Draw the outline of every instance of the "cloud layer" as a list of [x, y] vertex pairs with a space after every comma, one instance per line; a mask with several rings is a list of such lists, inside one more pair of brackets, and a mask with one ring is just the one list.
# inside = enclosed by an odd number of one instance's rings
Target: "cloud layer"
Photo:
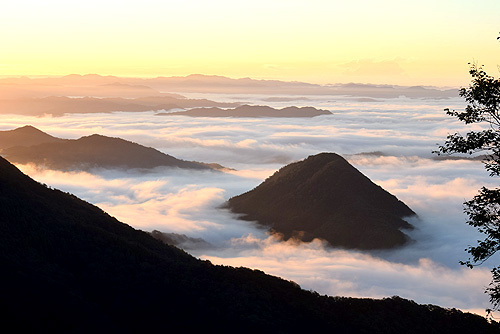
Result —
[[[141, 229], [180, 233], [204, 239], [217, 247], [211, 250], [195, 250], [193, 254], [216, 263], [256, 268], [298, 282], [303, 288], [316, 290], [322, 294], [370, 297], [398, 295], [424, 303], [430, 303], [480, 312], [488, 307], [488, 297], [482, 292], [490, 280], [489, 265], [471, 270], [460, 266], [457, 261], [467, 259], [466, 246], [473, 245], [480, 235], [465, 223], [461, 202], [472, 197], [482, 185], [495, 186], [480, 162], [468, 160], [434, 160], [432, 152], [448, 133], [468, 130], [444, 114], [443, 107], [461, 108], [460, 100], [420, 100], [400, 99], [360, 101], [348, 96], [331, 98], [324, 96], [295, 101], [300, 105], [332, 110], [333, 115], [304, 119], [235, 119], [191, 118], [182, 116], [158, 117], [152, 112], [81, 115], [75, 114], [58, 118], [0, 115], [0, 130], [31, 124], [52, 135], [65, 138], [76, 138], [94, 133], [119, 137], [153, 147], [181, 159], [218, 163], [237, 170], [226, 173], [157, 169], [152, 172], [97, 170], [90, 173], [41, 170], [33, 166], [20, 166], [22, 170], [41, 182], [72, 193], [99, 206], [122, 221]], [[418, 227], [411, 234], [415, 242], [401, 249], [370, 254], [326, 248], [319, 240], [309, 244], [279, 241], [254, 224], [238, 220], [237, 216], [219, 207], [229, 198], [251, 189], [284, 165], [320, 152], [335, 152], [343, 155], [364, 174], [410, 206], [420, 217], [411, 223]], [[277, 109], [287, 105], [290, 96], [241, 96], [246, 99], [258, 101], [265, 98]], [[232, 100], [232, 96], [189, 96], [210, 98], [217, 101]]]

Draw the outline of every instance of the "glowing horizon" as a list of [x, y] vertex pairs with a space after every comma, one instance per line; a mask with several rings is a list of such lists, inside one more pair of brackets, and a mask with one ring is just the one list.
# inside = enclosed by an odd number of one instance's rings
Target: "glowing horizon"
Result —
[[462, 1], [435, 1], [427, 0], [412, 3], [390, 0], [375, 2], [364, 0], [346, 2], [321, 0], [255, 1], [249, 3], [221, 0], [207, 2], [196, 0], [187, 2], [175, 1], [69, 1], [51, 0], [43, 2], [23, 0], [4, 4], [0, 16], [2, 54], [0, 58], [0, 76], [60, 76], [72, 74], [93, 74], [129, 77], [184, 76], [191, 74], [219, 75], [234, 78], [272, 79], [327, 84], [354, 82], [380, 84], [458, 86], [468, 84], [468, 63], [476, 61], [496, 76], [500, 44], [496, 39], [500, 29], [497, 18], [500, 2], [489, 0], [473, 3]]

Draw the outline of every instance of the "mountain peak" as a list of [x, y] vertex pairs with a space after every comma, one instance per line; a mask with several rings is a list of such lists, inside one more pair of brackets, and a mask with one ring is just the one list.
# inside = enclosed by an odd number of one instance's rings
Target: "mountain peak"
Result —
[[19, 131], [28, 130], [32, 130], [41, 131], [31, 125], [26, 125], [21, 127], [20, 127], [13, 130], [11, 131]]
[[[67, 170], [101, 168], [129, 168], [150, 169], [158, 167], [172, 167], [203, 170], [212, 170], [210, 166], [197, 162], [181, 160], [150, 147], [146, 147], [131, 141], [116, 137], [110, 137], [98, 134], [94, 134], [74, 140], [66, 140], [53, 137], [36, 129], [26, 129], [33, 132], [31, 136], [16, 130], [0, 132], [0, 144], [4, 144], [2, 153], [9, 161], [23, 164], [28, 163], [33, 163], [56, 169]], [[17, 131], [15, 136], [12, 136], [13, 131]]]
[[111, 137], [95, 133], [90, 135], [80, 137], [80, 138], [76, 140], [80, 141], [84, 141], [89, 139], [96, 140], [113, 140], [111, 139], [119, 140], [125, 142], [129, 142], [129, 141], [116, 137]]
[[332, 162], [341, 162], [347, 164], [349, 164], [345, 158], [338, 154], [329, 152], [323, 152], [318, 154], [309, 156], [305, 159], [302, 161], [305, 163], [317, 164], [321, 164], [325, 165]]
[[287, 165], [254, 189], [248, 192], [230, 199], [227, 204], [234, 212], [244, 214], [243, 219], [253, 220], [270, 227], [272, 231], [282, 234], [285, 239], [296, 237], [304, 241], [310, 241], [315, 238], [325, 239], [331, 246], [359, 249], [373, 249], [394, 248], [405, 244], [410, 239], [400, 229], [409, 229], [414, 228], [403, 217], [415, 215], [413, 211], [395, 197], [371, 181], [339, 155], [334, 153], [319, 153], [304, 160]]
[[46, 133], [31, 125], [24, 125], [26, 126], [19, 127], [15, 129], [11, 130], [7, 130], [10, 131], [13, 133], [22, 133], [26, 134], [31, 133], [35, 133], [39, 134], [42, 133], [46, 135], [47, 135]]
[[29, 146], [43, 143], [60, 141], [61, 139], [52, 136], [30, 125], [26, 125], [12, 130], [0, 131], [0, 150], [16, 146]]

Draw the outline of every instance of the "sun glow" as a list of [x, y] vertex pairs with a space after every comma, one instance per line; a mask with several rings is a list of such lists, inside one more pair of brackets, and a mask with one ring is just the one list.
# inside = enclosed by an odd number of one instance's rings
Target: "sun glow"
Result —
[[498, 54], [498, 46], [495, 40], [498, 29], [496, 14], [500, 8], [498, 1], [484, 1], [472, 4], [464, 1], [424, 1], [412, 3], [390, 0], [375, 2], [361, 0], [348, 2], [313, 0], [236, 2], [232, 1], [99, 1], [23, 1], [3, 3], [0, 19], [2, 54], [0, 58], [0, 70], [3, 75], [56, 75], [96, 73], [104, 75], [134, 76], [185, 75], [193, 73], [216, 74], [237, 77], [271, 78], [286, 80], [300, 80], [318, 83], [355, 82], [410, 84], [458, 85], [467, 83], [467, 62], [476, 60], [492, 67], [497, 65], [494, 55]]

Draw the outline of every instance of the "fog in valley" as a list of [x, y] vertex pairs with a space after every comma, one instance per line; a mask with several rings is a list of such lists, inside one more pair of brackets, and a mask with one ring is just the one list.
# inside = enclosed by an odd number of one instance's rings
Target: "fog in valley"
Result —
[[[487, 263], [473, 270], [460, 265], [459, 261], [468, 259], [468, 253], [463, 250], [481, 238], [474, 228], [467, 225], [462, 203], [473, 197], [481, 186], [495, 186], [479, 160], [439, 157], [433, 153], [449, 133], [470, 131], [473, 126], [467, 128], [444, 113], [443, 108], [460, 109], [465, 105], [460, 97], [432, 98], [413, 98], [366, 94], [358, 96], [339, 95], [245, 94], [182, 93], [190, 99], [207, 99], [223, 103], [239, 102], [283, 108], [289, 106], [312, 106], [318, 109], [330, 110], [333, 114], [307, 118], [222, 118], [175, 116], [164, 117], [156, 115], [167, 110], [135, 112], [75, 113], [56, 116], [0, 114], [0, 130], [8, 130], [29, 124], [56, 137], [74, 139], [95, 133], [113, 137], [118, 137], [152, 147], [180, 159], [220, 164], [227, 168], [224, 172], [212, 171], [193, 171], [168, 168], [157, 168], [151, 171], [127, 170], [57, 171], [31, 165], [17, 165], [21, 170], [38, 181], [70, 193], [98, 206], [116, 218], [138, 229], [182, 234], [207, 241], [211, 247], [186, 249], [190, 254], [217, 264], [250, 267], [297, 282], [302, 288], [314, 290], [321, 294], [379, 298], [397, 295], [423, 303], [458, 308], [484, 314], [484, 309], [489, 307], [488, 297], [483, 291], [492, 278]], [[243, 221], [221, 206], [231, 197], [253, 189], [282, 166], [321, 152], [334, 152], [340, 154], [374, 182], [396, 196], [417, 213], [418, 217], [409, 220], [417, 229], [408, 233], [414, 241], [403, 248], [387, 251], [362, 252], [329, 248], [320, 239], [309, 243], [283, 241], [252, 222]]]

